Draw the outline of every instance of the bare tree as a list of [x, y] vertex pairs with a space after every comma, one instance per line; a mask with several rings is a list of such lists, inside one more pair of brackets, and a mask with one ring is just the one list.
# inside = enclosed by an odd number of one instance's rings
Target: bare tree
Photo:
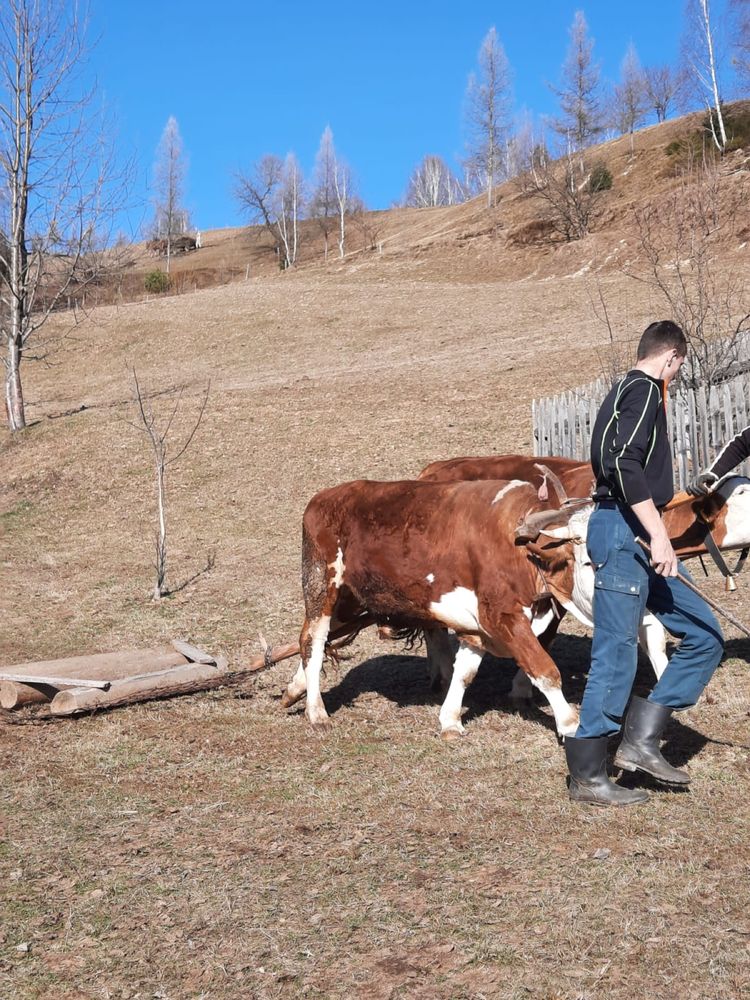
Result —
[[[157, 528], [155, 543], [155, 563], [156, 579], [152, 595], [154, 602], [180, 590], [200, 574], [196, 574], [187, 581], [170, 589], [166, 583], [168, 547], [166, 491], [166, 470], [185, 454], [197, 431], [204, 414], [210, 388], [210, 381], [207, 385], [197, 415], [182, 444], [178, 446], [175, 455], [169, 455], [170, 435], [181, 404], [184, 389], [172, 388], [165, 394], [173, 400], [170, 413], [160, 422], [155, 414], [149, 397], [142, 390], [134, 367], [132, 371], [138, 422], [130, 424], [146, 434], [152, 449], [156, 482]], [[213, 557], [209, 554], [207, 566], [199, 572], [204, 572], [213, 566]]]
[[482, 187], [487, 193], [488, 206], [493, 205], [495, 185], [508, 173], [504, 168], [505, 156], [510, 135], [510, 119], [512, 102], [511, 71], [504, 49], [497, 35], [496, 30], [493, 26], [483, 40], [478, 56], [478, 72], [470, 75], [467, 88], [465, 120], [468, 139], [467, 144], [467, 158], [469, 171], [482, 179]]
[[733, 29], [734, 51], [733, 62], [740, 82], [747, 92], [750, 87], [750, 5], [747, 0], [732, 0], [731, 7], [733, 18]]
[[246, 173], [239, 172], [235, 179], [235, 196], [251, 225], [259, 225], [273, 237], [275, 253], [280, 254], [280, 243], [275, 220], [275, 213], [277, 201], [277, 193], [281, 183], [283, 172], [283, 163], [279, 157], [274, 155], [265, 155]]
[[4, 196], [0, 205], [0, 331], [5, 347], [5, 401], [10, 430], [15, 431], [26, 427], [21, 371], [24, 358], [47, 358], [55, 343], [43, 341], [39, 332], [54, 309], [121, 265], [122, 251], [108, 248], [117, 211], [124, 207], [129, 167], [118, 168], [108, 139], [107, 124], [94, 109], [95, 91], [84, 89], [78, 77], [86, 54], [85, 27], [77, 18], [76, 5], [57, 0], [5, 0], [0, 7], [0, 189]]
[[172, 240], [186, 231], [189, 224], [187, 211], [184, 206], [184, 190], [187, 165], [178, 124], [174, 116], [170, 116], [163, 131], [157, 150], [154, 172], [154, 203], [155, 209], [154, 236], [166, 241], [166, 270], [169, 274], [172, 251]]
[[683, 82], [681, 75], [677, 73], [668, 65], [647, 67], [644, 73], [644, 82], [646, 97], [652, 110], [656, 113], [657, 122], [662, 122], [667, 119], [670, 106], [676, 99], [681, 89]]
[[310, 216], [316, 220], [324, 238], [324, 258], [328, 258], [330, 235], [337, 223], [338, 209], [335, 186], [336, 156], [332, 130], [327, 125], [322, 135], [316, 159], [313, 177], [313, 185], [310, 203]]
[[337, 160], [335, 164], [334, 177], [334, 186], [338, 216], [338, 239], [339, 257], [343, 258], [345, 254], [346, 232], [347, 219], [353, 212], [362, 210], [362, 205], [355, 193], [352, 173], [350, 167], [345, 162]]
[[722, 107], [720, 79], [721, 66], [719, 61], [713, 24], [711, 18], [710, 0], [686, 0], [686, 27], [683, 39], [683, 51], [687, 70], [702, 94], [708, 113], [709, 128], [714, 144], [719, 152], [723, 153], [727, 144], [727, 138]]
[[741, 341], [750, 328], [750, 286], [745, 269], [727, 264], [720, 249], [728, 244], [736, 245], [747, 215], [750, 194], [746, 181], [726, 177], [718, 162], [707, 159], [683, 173], [679, 186], [655, 201], [634, 210], [640, 254], [638, 259], [626, 269], [626, 274], [647, 286], [664, 304], [666, 312], [683, 328], [691, 348], [691, 361], [683, 370], [684, 377], [692, 384], [711, 384], [724, 378], [728, 369], [737, 362]]
[[592, 188], [588, 169], [584, 160], [584, 176], [580, 177], [580, 157], [576, 163], [572, 152], [555, 161], [551, 161], [541, 146], [534, 154], [531, 168], [517, 181], [522, 189], [531, 195], [546, 208], [546, 221], [552, 234], [565, 241], [572, 241], [587, 235], [598, 214], [597, 191]]
[[410, 177], [404, 202], [407, 206], [420, 207], [433, 207], [457, 204], [464, 200], [464, 193], [462, 184], [441, 157], [434, 155], [426, 155], [414, 170]]
[[248, 173], [238, 173], [236, 177], [235, 196], [252, 224], [262, 226], [273, 238], [275, 251], [279, 257], [280, 265], [284, 269], [293, 265], [297, 258], [299, 239], [299, 225], [304, 205], [304, 182], [299, 164], [293, 153], [289, 153], [284, 161], [274, 155], [264, 155]]
[[293, 153], [288, 153], [284, 162], [279, 185], [277, 189], [274, 209], [276, 226], [279, 236], [283, 253], [282, 266], [286, 268], [293, 266], [297, 259], [299, 243], [299, 222], [302, 216], [304, 201], [304, 181], [298, 161]]
[[621, 64], [620, 84], [615, 85], [613, 92], [613, 122], [622, 134], [629, 133], [631, 157], [634, 149], [634, 132], [644, 121], [648, 105], [644, 75], [635, 49], [631, 42]]
[[574, 151], [582, 150], [592, 143], [603, 131], [603, 118], [600, 91], [600, 68], [593, 58], [594, 40], [589, 37], [587, 23], [583, 12], [579, 10], [575, 14], [570, 31], [570, 41], [566, 59], [562, 68], [562, 82], [560, 88], [553, 88], [560, 101], [561, 116], [552, 122], [553, 129], [565, 139], [566, 146]]

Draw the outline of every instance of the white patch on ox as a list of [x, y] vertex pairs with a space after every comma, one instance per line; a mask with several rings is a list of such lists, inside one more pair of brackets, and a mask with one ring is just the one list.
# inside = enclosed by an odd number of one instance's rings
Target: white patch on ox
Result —
[[551, 606], [548, 611], [541, 615], [533, 615], [531, 607], [523, 607], [523, 613], [530, 622], [532, 631], [537, 638], [544, 633], [550, 624], [554, 616], [554, 610]]
[[340, 587], [343, 581], [345, 566], [342, 549], [339, 544], [335, 561], [328, 566], [328, 568], [334, 570], [334, 575], [333, 582], [336, 587]]
[[495, 496], [492, 502], [493, 505], [503, 498], [509, 491], [519, 486], [524, 486], [529, 484], [525, 481], [519, 480], [512, 480], [499, 490]]
[[438, 602], [431, 602], [430, 610], [435, 617], [449, 626], [459, 630], [470, 631], [475, 631], [479, 628], [478, 617], [478, 599], [476, 594], [467, 588], [458, 586], [452, 591], [442, 595]]
[[453, 664], [453, 674], [446, 697], [439, 714], [441, 733], [446, 736], [463, 733], [464, 728], [461, 722], [461, 713], [463, 698], [466, 688], [474, 678], [482, 658], [482, 653], [461, 642]]
[[433, 583], [435, 578], [433, 573], [429, 573], [425, 578], [427, 582], [431, 584]]
[[733, 476], [720, 484], [717, 491], [726, 500], [725, 531], [724, 537], [719, 544], [721, 549], [743, 548], [750, 545], [750, 480], [743, 477], [737, 477]]
[[557, 730], [560, 736], [573, 736], [578, 728], [578, 711], [567, 702], [560, 687], [545, 677], [531, 677], [531, 683], [541, 691], [547, 699], [553, 711]]

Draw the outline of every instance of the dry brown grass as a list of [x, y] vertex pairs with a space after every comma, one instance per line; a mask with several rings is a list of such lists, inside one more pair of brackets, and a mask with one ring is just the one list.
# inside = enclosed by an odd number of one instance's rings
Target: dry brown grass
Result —
[[[541, 705], [525, 718], [509, 711], [510, 666], [487, 663], [468, 695], [469, 733], [456, 747], [441, 743], [422, 658], [362, 636], [348, 661], [325, 679], [332, 732], [313, 734], [298, 711], [285, 716], [276, 700], [293, 667], [284, 663], [236, 688], [71, 721], [0, 725], [2, 795], [0, 997], [57, 1000], [105, 998], [363, 998], [587, 1000], [725, 1000], [750, 996], [747, 904], [750, 686], [747, 643], [733, 640], [707, 699], [669, 728], [671, 759], [689, 762], [695, 782], [687, 795], [656, 789], [647, 807], [617, 812], [588, 810], [568, 803], [553, 722]], [[346, 478], [406, 478], [437, 457], [530, 449], [529, 400], [598, 375], [605, 336], [591, 313], [583, 269], [596, 242], [537, 254], [538, 277], [514, 280], [516, 259], [489, 234], [454, 245], [455, 274], [448, 267], [448, 250], [416, 255], [394, 250], [366, 258], [98, 312], [52, 369], [25, 368], [31, 428], [18, 438], [0, 437], [0, 605], [3, 662], [152, 644], [179, 635], [241, 661], [256, 651], [258, 630], [273, 643], [294, 636], [299, 624], [299, 532], [302, 509], [314, 491]], [[216, 568], [171, 600], [150, 604], [154, 502], [149, 453], [125, 422], [131, 364], [149, 389], [186, 382], [193, 400], [209, 376], [213, 382], [208, 412], [193, 446], [168, 480], [172, 583], [191, 574], [215, 548]], [[622, 333], [635, 336], [654, 309], [614, 272], [601, 277]], [[573, 701], [580, 697], [589, 639], [566, 622], [554, 650]], [[744, 590], [725, 598], [713, 576], [707, 586], [741, 617], [750, 615]], [[441, 225], [421, 214], [425, 239]]]

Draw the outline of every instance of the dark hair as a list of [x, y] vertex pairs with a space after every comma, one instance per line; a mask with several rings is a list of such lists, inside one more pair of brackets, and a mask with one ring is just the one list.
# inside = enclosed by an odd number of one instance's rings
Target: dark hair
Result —
[[687, 341], [681, 328], [675, 323], [669, 320], [665, 320], [652, 323], [647, 327], [640, 339], [637, 352], [637, 360], [640, 361], [669, 349], [675, 349], [680, 356], [685, 356], [687, 352]]

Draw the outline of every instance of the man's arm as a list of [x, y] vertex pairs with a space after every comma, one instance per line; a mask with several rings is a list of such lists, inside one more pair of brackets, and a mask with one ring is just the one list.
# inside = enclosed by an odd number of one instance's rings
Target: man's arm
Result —
[[667, 577], [675, 577], [678, 571], [677, 558], [660, 514], [653, 502], [651, 498], [632, 504], [631, 508], [650, 537], [651, 557], [652, 563], [657, 574]]
[[750, 425], [738, 434], [725, 446], [711, 465], [692, 480], [687, 487], [687, 492], [693, 495], [707, 495], [721, 478], [750, 456]]

